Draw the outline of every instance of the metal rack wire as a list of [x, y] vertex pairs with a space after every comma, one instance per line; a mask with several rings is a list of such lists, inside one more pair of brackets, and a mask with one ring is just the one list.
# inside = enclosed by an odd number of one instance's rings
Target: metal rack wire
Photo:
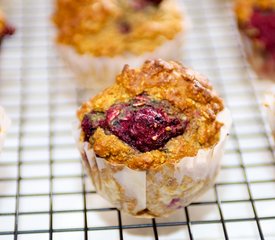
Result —
[[234, 124], [223, 161], [220, 175], [216, 185], [208, 193], [185, 209], [179, 210], [177, 214], [169, 218], [149, 220], [131, 218], [121, 213], [110, 205], [97, 194], [84, 172], [71, 135], [71, 123], [78, 103], [78, 97], [72, 83], [72, 77], [57, 56], [52, 39], [53, 31], [49, 19], [52, 9], [52, 1], [44, 0], [7, 0], [3, 2], [10, 19], [17, 27], [17, 35], [3, 43], [0, 59], [0, 102], [7, 110], [13, 121], [0, 162], [0, 239], [67, 239], [127, 240], [142, 239], [178, 240], [183, 239], [275, 239], [275, 168], [274, 143], [262, 112], [261, 97], [263, 82], [258, 83], [245, 60], [238, 32], [236, 28], [230, 2], [215, 0], [185, 0], [184, 2], [193, 26], [189, 31], [184, 52], [184, 63], [207, 75], [226, 101], [232, 112]]

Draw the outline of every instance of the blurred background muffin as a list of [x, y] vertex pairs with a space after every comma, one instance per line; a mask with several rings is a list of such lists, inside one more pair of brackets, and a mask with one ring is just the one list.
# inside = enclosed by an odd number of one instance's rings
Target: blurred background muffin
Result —
[[76, 73], [78, 88], [99, 89], [105, 87], [112, 83], [116, 75], [121, 69], [126, 62], [135, 67], [139, 66], [143, 63], [145, 59], [158, 58], [179, 60], [182, 54], [180, 50], [185, 30], [185, 21], [180, 4], [173, 0], [77, 0], [56, 0], [56, 8], [53, 16], [53, 20], [57, 29], [57, 35], [56, 40], [58, 44], [61, 55], [66, 61], [71, 69]]
[[244, 44], [247, 54], [249, 60], [260, 77], [263, 77], [275, 80], [275, 0], [236, 0], [235, 5], [235, 9], [236, 15], [238, 22], [239, 27], [242, 33]]

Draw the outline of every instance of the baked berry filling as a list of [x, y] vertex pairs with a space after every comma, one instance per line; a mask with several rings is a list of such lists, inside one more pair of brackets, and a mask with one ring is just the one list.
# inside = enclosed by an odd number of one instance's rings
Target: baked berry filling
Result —
[[158, 7], [162, 1], [163, 0], [133, 0], [135, 1], [131, 1], [131, 3], [132, 7], [136, 10], [141, 10], [149, 6], [153, 6]]
[[141, 152], [146, 152], [161, 148], [172, 138], [183, 134], [186, 128], [188, 122], [185, 115], [177, 113], [177, 111], [168, 101], [157, 101], [152, 99], [143, 93], [127, 103], [118, 103], [111, 106], [105, 113], [92, 111], [84, 116], [82, 123], [82, 128], [85, 134], [85, 139], [88, 140], [93, 134], [97, 127], [101, 127], [108, 133], [112, 133], [120, 139]]
[[105, 124], [105, 114], [102, 112], [91, 111], [91, 112], [85, 115], [82, 121], [81, 126], [85, 134], [85, 141], [88, 141], [89, 139], [94, 133], [97, 128], [100, 127], [104, 128]]
[[[249, 23], [248, 26], [248, 34], [262, 45], [266, 51], [267, 54], [272, 56], [275, 60], [275, 10], [266, 10], [254, 9], [254, 10]], [[253, 31], [249, 31], [250, 29]]]
[[131, 27], [130, 23], [129, 23], [126, 21], [122, 21], [118, 23], [118, 27], [120, 32], [123, 34], [127, 34], [131, 32]]
[[4, 38], [5, 36], [9, 36], [14, 34], [15, 30], [15, 29], [14, 27], [10, 25], [6, 25], [0, 34], [0, 39]]

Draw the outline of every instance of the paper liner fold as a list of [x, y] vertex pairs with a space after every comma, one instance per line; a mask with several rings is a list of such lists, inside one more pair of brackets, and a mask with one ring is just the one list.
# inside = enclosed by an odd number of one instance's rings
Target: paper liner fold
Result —
[[257, 74], [262, 78], [273, 80], [275, 80], [275, 59], [271, 58], [267, 59], [261, 48], [253, 43], [251, 39], [243, 33], [241, 33], [241, 36], [245, 52], [248, 60]]
[[221, 129], [219, 142], [214, 146], [208, 149], [201, 149], [195, 157], [186, 157], [174, 164], [170, 163], [165, 163], [155, 169], [150, 169], [145, 171], [133, 170], [122, 164], [117, 164], [111, 163], [104, 159], [96, 156], [89, 142], [79, 143], [80, 132], [79, 128], [74, 131], [79, 149], [88, 172], [92, 179], [98, 193], [111, 202], [116, 207], [127, 213], [137, 217], [144, 217], [148, 218], [166, 216], [173, 212], [177, 209], [186, 206], [213, 185], [216, 176], [219, 170], [221, 157], [222, 157], [226, 138], [228, 134], [231, 123], [231, 117], [228, 109], [224, 109], [218, 116], [219, 121], [225, 124]]
[[266, 111], [267, 115], [271, 130], [272, 130], [273, 136], [275, 140], [275, 84], [265, 95], [265, 99], [264, 103], [266, 107]]
[[162, 45], [158, 47], [152, 52], [148, 52], [141, 55], [127, 54], [117, 56], [113, 57], [95, 57], [89, 54], [80, 55], [75, 51], [73, 47], [68, 46], [59, 44], [58, 46], [58, 50], [62, 58], [75, 75], [76, 87], [80, 89], [96, 89], [100, 90], [109, 86], [114, 82], [117, 75], [122, 69], [126, 63], [133, 67], [138, 67], [142, 65], [146, 59], [157, 59], [159, 58], [167, 60], [180, 60], [182, 54], [180, 49], [183, 43], [183, 39], [184, 33], [180, 33], [172, 40], [168, 40]]
[[7, 131], [10, 125], [10, 120], [7, 115], [4, 109], [0, 106], [0, 154], [2, 149], [2, 148], [4, 144], [4, 140], [6, 135], [6, 131]]

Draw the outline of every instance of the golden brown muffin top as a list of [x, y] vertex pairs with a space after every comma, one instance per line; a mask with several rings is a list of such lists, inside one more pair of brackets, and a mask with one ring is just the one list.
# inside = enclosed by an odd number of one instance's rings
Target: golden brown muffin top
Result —
[[[89, 140], [98, 156], [105, 158], [111, 162], [122, 163], [133, 169], [147, 169], [156, 167], [165, 162], [175, 163], [184, 157], [196, 155], [199, 149], [207, 148], [212, 146], [218, 142], [220, 129], [223, 124], [218, 122], [216, 118], [217, 114], [224, 108], [222, 99], [218, 97], [205, 77], [188, 68], [184, 67], [180, 63], [172, 61], [167, 62], [162, 60], [153, 60], [151, 61], [146, 61], [141, 68], [132, 69], [126, 64], [122, 72], [117, 76], [115, 84], [82, 105], [78, 112], [78, 117], [81, 122], [85, 115], [91, 111], [98, 111], [104, 112], [117, 103], [125, 103], [139, 95], [145, 93], [151, 97], [158, 101], [166, 100], [175, 107], [178, 111], [186, 116], [188, 120], [188, 124], [183, 134], [169, 140], [164, 147], [156, 150], [145, 152], [140, 152], [127, 144], [114, 135], [106, 133], [101, 127], [97, 128], [93, 135]], [[84, 140], [84, 133], [82, 130], [82, 135], [80, 141]]]
[[238, 19], [239, 23], [243, 24], [250, 20], [250, 17], [253, 12], [254, 9], [257, 8], [265, 10], [271, 9], [275, 9], [275, 0], [235, 0], [235, 9], [236, 15]]
[[183, 31], [183, 20], [181, 14], [173, 0], [163, 0], [159, 6], [150, 5], [138, 10], [131, 5], [129, 0], [56, 0], [56, 9], [53, 18], [55, 24], [57, 28], [57, 42], [63, 44], [73, 46], [79, 54], [89, 53], [95, 56], [114, 56], [128, 52], [139, 55], [145, 52], [152, 51], [166, 41], [174, 38], [178, 32]]

